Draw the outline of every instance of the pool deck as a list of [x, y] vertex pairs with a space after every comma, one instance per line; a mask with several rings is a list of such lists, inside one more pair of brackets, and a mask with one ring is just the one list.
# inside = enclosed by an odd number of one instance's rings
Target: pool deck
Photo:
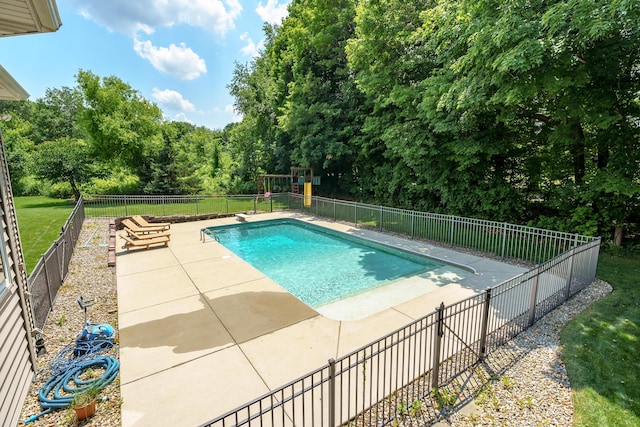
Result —
[[212, 220], [172, 224], [170, 246], [156, 249], [134, 249], [129, 252], [120, 249], [125, 241], [118, 237], [116, 265], [119, 315], [120, 377], [122, 404], [122, 426], [182, 426], [202, 424], [296, 378], [379, 338], [429, 313], [442, 302], [448, 304], [470, 296], [489, 286], [494, 286], [525, 271], [521, 268], [471, 255], [298, 214], [275, 213], [248, 216], [247, 222], [276, 218], [293, 217], [437, 258], [472, 269], [475, 273], [443, 287], [418, 278], [422, 290], [411, 293], [411, 280], [378, 295], [370, 293], [366, 304], [354, 300], [321, 310], [322, 314], [310, 308], [211, 238], [201, 243], [200, 228], [235, 223], [234, 217]]

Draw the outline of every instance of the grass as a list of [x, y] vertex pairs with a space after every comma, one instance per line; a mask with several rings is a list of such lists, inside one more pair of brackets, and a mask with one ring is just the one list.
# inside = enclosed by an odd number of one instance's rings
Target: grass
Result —
[[601, 253], [597, 273], [598, 277], [611, 284], [614, 289], [611, 295], [595, 303], [566, 326], [562, 333], [563, 355], [573, 389], [575, 405], [575, 427], [616, 426], [640, 426], [640, 259], [622, 258]]
[[74, 208], [74, 204], [70, 204], [65, 200], [36, 196], [28, 197], [15, 197], [14, 200], [25, 261], [28, 275], [33, 270], [41, 257], [59, 236], [62, 228]]

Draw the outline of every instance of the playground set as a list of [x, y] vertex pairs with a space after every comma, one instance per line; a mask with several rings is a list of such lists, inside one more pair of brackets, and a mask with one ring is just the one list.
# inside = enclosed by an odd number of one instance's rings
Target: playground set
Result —
[[293, 193], [300, 194], [300, 189], [303, 189], [305, 207], [310, 207], [312, 198], [312, 185], [320, 185], [320, 177], [313, 174], [313, 168], [297, 167], [291, 167], [290, 174], [260, 174], [258, 177], [258, 196], [263, 195], [266, 200], [274, 193], [284, 192], [288, 190]]

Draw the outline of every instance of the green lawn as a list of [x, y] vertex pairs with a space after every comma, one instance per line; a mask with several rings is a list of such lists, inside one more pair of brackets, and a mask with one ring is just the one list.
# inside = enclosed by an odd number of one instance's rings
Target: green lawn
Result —
[[64, 200], [35, 196], [28, 197], [15, 197], [14, 200], [25, 261], [28, 275], [33, 270], [41, 257], [59, 236], [62, 228], [75, 206]]
[[623, 426], [640, 426], [640, 259], [621, 258], [601, 253], [596, 276], [612, 285], [614, 289], [611, 295], [595, 303], [566, 326], [562, 333], [563, 355], [574, 392], [575, 410], [575, 426], [580, 427]]

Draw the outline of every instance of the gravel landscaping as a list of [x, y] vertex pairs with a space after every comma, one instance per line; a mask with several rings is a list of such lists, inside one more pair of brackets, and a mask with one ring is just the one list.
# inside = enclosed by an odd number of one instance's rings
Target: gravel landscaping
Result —
[[[115, 268], [107, 266], [107, 248], [104, 244], [108, 236], [108, 220], [96, 219], [86, 219], [84, 224], [69, 267], [69, 272], [56, 297], [53, 309], [49, 315], [44, 331], [46, 354], [38, 358], [39, 369], [46, 368], [64, 347], [73, 342], [84, 325], [84, 312], [76, 300], [81, 296], [86, 300], [97, 298], [97, 304], [87, 308], [88, 319], [94, 323], [108, 323], [117, 330], [117, 301]], [[72, 409], [59, 410], [42, 417], [26, 426], [120, 426], [120, 390], [119, 377], [101, 391], [95, 416], [79, 423]], [[32, 385], [22, 410], [21, 421], [42, 412], [37, 395], [40, 388], [49, 377], [44, 370], [42, 375], [38, 375]], [[116, 345], [119, 340], [116, 333]], [[111, 355], [117, 358], [117, 353]], [[24, 425], [22, 421], [18, 425]]]
[[[439, 412], [438, 425], [469, 426], [568, 426], [573, 424], [573, 406], [571, 389], [561, 355], [560, 333], [564, 325], [590, 304], [608, 294], [612, 288], [606, 283], [598, 280], [546, 316], [531, 328], [516, 337], [494, 352], [470, 372], [462, 391], [458, 391], [458, 402], [472, 402], [460, 411], [460, 404], [453, 410]], [[84, 324], [84, 314], [76, 300], [81, 295], [86, 299], [97, 298], [97, 303], [88, 309], [88, 318], [95, 323], [108, 323], [117, 329], [117, 301], [115, 268], [107, 267], [107, 252], [108, 220], [86, 219], [65, 282], [60, 289], [44, 330], [47, 354], [38, 358], [39, 368], [45, 368], [67, 344], [72, 343]], [[44, 416], [28, 426], [120, 426], [121, 399], [118, 378], [101, 392], [96, 415], [85, 421], [78, 422], [72, 410], [60, 410]], [[22, 420], [41, 412], [37, 393], [45, 378], [40, 377], [32, 385], [22, 411]], [[431, 425], [435, 420], [417, 418], [406, 415], [393, 425]]]
[[445, 418], [443, 425], [462, 426], [518, 426], [522, 427], [567, 426], [573, 425], [573, 404], [571, 387], [563, 361], [560, 334], [564, 325], [592, 303], [610, 293], [612, 289], [608, 283], [598, 280], [551, 312], [530, 328], [523, 332], [491, 354], [482, 368], [476, 370], [481, 379], [481, 389], [473, 390], [475, 398], [467, 411], [458, 411]]

